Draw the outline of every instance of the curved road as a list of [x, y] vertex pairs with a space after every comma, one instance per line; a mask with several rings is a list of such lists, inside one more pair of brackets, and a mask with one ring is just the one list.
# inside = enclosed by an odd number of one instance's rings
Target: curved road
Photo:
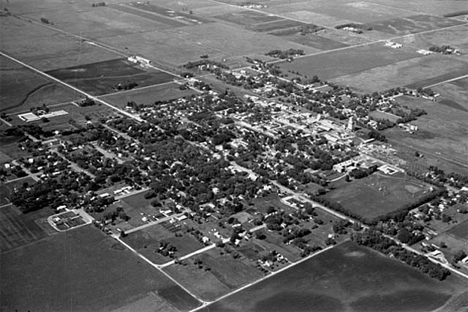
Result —
[[143, 119], [117, 107], [92, 95], [77, 88], [54, 77], [48, 74], [44, 73], [44, 72], [13, 57], [4, 53], [4, 52], [0, 51], [0, 55], [1, 55], [27, 68], [47, 78], [79, 93], [97, 102], [107, 106], [113, 109], [126, 116], [136, 120], [139, 122], [143, 122]]

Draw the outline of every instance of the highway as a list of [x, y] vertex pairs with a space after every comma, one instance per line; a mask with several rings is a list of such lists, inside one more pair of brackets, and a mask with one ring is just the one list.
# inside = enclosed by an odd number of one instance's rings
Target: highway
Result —
[[48, 74], [47, 74], [40, 70], [17, 59], [1, 51], [0, 50], [0, 55], [1, 55], [29, 69], [47, 78], [80, 94], [93, 100], [98, 103], [105, 105], [122, 114], [126, 116], [136, 120], [139, 122], [143, 122], [143, 120], [138, 116], [132, 114], [113, 105], [92, 95], [77, 88], [54, 77]]

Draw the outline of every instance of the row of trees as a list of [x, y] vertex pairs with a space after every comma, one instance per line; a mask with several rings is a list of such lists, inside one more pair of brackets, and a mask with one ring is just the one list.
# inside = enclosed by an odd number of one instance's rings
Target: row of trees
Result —
[[355, 233], [351, 235], [351, 239], [358, 244], [371, 248], [386, 255], [391, 255], [397, 259], [402, 261], [409, 265], [418, 269], [432, 278], [443, 280], [452, 273], [447, 269], [438, 264], [433, 263], [424, 256], [412, 252], [402, 247], [395, 242], [378, 231], [370, 229], [362, 233]]

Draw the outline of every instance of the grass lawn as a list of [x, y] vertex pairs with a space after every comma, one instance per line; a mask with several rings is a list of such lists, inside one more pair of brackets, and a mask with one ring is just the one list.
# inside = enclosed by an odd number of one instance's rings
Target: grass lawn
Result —
[[396, 174], [392, 176], [386, 176], [380, 173], [376, 173], [372, 175], [362, 179], [353, 180], [345, 185], [329, 192], [323, 196], [328, 199], [339, 203], [346, 209], [360, 215], [367, 220], [371, 220], [378, 217], [399, 209], [404, 205], [415, 201], [421, 196], [426, 195], [430, 187], [423, 182], [411, 178], [407, 181], [403, 175]]
[[468, 283], [460, 278], [453, 276], [442, 282], [432, 279], [420, 272], [396, 260], [385, 257], [372, 250], [358, 246], [350, 242], [346, 242], [333, 248], [283, 272], [205, 308], [201, 311], [297, 311], [430, 311], [444, 305], [450, 298], [454, 298], [467, 289]]
[[[108, 311], [130, 303], [151, 293], [155, 296], [178, 296], [178, 300], [170, 303], [180, 309], [187, 310], [197, 306], [198, 302], [166, 277], [117, 243], [92, 226], [87, 226], [55, 235], [43, 240], [1, 255], [2, 266], [0, 268], [1, 277], [0, 284], [2, 310], [37, 311]], [[154, 310], [165, 310], [167, 303], [160, 301], [162, 306], [155, 306]]]

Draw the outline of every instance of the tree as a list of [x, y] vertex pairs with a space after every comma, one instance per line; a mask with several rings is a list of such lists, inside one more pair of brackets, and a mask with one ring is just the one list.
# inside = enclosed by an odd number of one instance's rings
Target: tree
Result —
[[453, 259], [455, 263], [465, 258], [467, 255], [464, 250], [459, 250], [453, 255]]

